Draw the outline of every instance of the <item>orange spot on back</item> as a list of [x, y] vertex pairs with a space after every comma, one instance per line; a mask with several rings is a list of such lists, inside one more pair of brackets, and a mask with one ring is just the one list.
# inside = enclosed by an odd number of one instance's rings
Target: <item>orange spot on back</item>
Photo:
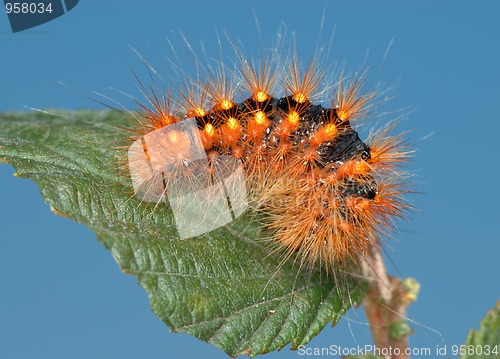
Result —
[[260, 125], [265, 124], [267, 120], [267, 118], [266, 114], [262, 111], [257, 111], [254, 116], [254, 118], [257, 124]]
[[176, 119], [172, 117], [167, 115], [163, 115], [162, 117], [161, 115], [161, 122], [162, 126], [167, 126], [177, 121], [176, 120]]
[[189, 118], [196, 117], [202, 117], [206, 115], [206, 111], [200, 107], [198, 107], [191, 110], [189, 110], [187, 114]]
[[318, 70], [315, 60], [310, 61], [304, 71], [302, 70], [295, 55], [290, 62], [287, 63], [283, 83], [286, 89], [292, 96], [293, 100], [300, 104], [306, 103], [311, 96], [317, 91], [323, 77], [322, 72]]
[[269, 95], [262, 91], [256, 91], [258, 92], [254, 93], [252, 97], [258, 102], [263, 102], [269, 99]]
[[227, 110], [232, 108], [233, 107], [233, 103], [229, 100], [227, 99], [224, 99], [220, 100], [218, 107], [223, 110]]
[[332, 107], [337, 109], [337, 114], [340, 119], [344, 121], [365, 116], [370, 107], [369, 103], [375, 96], [377, 92], [369, 92], [365, 94], [361, 94], [361, 89], [365, 79], [364, 75], [359, 78], [350, 80], [346, 87], [344, 84], [345, 80], [341, 74], [339, 82], [338, 88], [332, 100]]
[[227, 121], [227, 125], [229, 129], [234, 130], [238, 128], [239, 128], [239, 123], [237, 119], [233, 117], [230, 117]]
[[351, 116], [348, 114], [350, 113], [344, 110], [340, 109], [337, 112], [338, 117], [342, 120], [345, 121], [349, 120]]
[[300, 118], [299, 114], [295, 111], [291, 111], [287, 116], [287, 120], [293, 125], [297, 125], [299, 122]]
[[332, 136], [336, 134], [337, 129], [335, 124], [330, 123], [325, 126], [325, 132], [327, 136]]
[[330, 123], [323, 127], [319, 129], [314, 133], [313, 134], [310, 139], [310, 144], [311, 146], [316, 148], [323, 143], [330, 141], [334, 138], [337, 132], [337, 128], [335, 124]]
[[299, 103], [303, 103], [307, 101], [307, 95], [301, 92], [296, 92], [298, 93], [293, 94], [292, 98], [297, 102]]
[[208, 123], [206, 125], [205, 123], [204, 132], [209, 136], [213, 136], [215, 132], [215, 129], [212, 124]]

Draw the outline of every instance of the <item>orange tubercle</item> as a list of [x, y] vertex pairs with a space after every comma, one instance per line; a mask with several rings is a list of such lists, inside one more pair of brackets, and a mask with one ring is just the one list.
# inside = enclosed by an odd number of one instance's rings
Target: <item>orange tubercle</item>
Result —
[[201, 107], [198, 107], [188, 110], [187, 115], [188, 118], [197, 117], [202, 117], [206, 115], [206, 111], [202, 108]]
[[269, 99], [269, 95], [263, 91], [260, 90], [258, 91], [252, 95], [252, 98], [258, 102], [263, 102]]

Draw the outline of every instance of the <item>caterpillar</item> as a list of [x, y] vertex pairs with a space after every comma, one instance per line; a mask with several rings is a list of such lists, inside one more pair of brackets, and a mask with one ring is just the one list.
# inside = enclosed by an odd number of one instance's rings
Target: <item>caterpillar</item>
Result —
[[[340, 265], [359, 262], [393, 230], [395, 219], [403, 217], [410, 206], [403, 197], [407, 191], [404, 171], [400, 168], [410, 154], [402, 134], [392, 135], [393, 124], [382, 127], [363, 141], [352, 124], [368, 114], [377, 92], [363, 92], [365, 74], [350, 77], [342, 74], [333, 86], [325, 85], [329, 70], [319, 66], [316, 57], [303, 67], [296, 53], [285, 55], [280, 59], [264, 57], [257, 61], [250, 60], [237, 50], [237, 67], [231, 70], [222, 62], [193, 79], [182, 73], [179, 86], [164, 90], [142, 88], [147, 99], [136, 116], [128, 154], [128, 166], [136, 197], [143, 201], [159, 203], [169, 201], [181, 238], [190, 238], [217, 228], [235, 219], [250, 207], [254, 211], [264, 213], [266, 226], [273, 234], [267, 241], [275, 251], [283, 252], [283, 261], [298, 254], [300, 265], [312, 269], [319, 266], [331, 274]], [[326, 94], [329, 98], [321, 104], [316, 100]]]

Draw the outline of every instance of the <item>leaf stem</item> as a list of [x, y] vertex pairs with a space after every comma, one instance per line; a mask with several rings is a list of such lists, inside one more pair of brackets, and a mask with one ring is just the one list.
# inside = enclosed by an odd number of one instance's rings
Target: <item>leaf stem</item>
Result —
[[377, 349], [384, 353], [389, 353], [384, 357], [387, 359], [409, 359], [410, 355], [408, 354], [409, 344], [408, 337], [412, 331], [407, 321], [406, 315], [409, 304], [415, 301], [417, 297], [419, 289], [419, 284], [412, 278], [402, 279], [388, 275], [380, 248], [376, 248], [367, 258], [362, 267], [363, 274], [368, 278], [371, 283], [370, 289], [363, 302], [364, 307], [372, 332], [374, 343]]

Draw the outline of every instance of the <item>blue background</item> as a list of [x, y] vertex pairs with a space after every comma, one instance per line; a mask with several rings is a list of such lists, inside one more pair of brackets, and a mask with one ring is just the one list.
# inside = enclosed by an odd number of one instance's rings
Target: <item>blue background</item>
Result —
[[[413, 276], [420, 281], [422, 288], [418, 301], [409, 308], [415, 333], [411, 338], [412, 347], [436, 347], [463, 343], [470, 328], [477, 328], [480, 320], [500, 297], [499, 267], [500, 245], [499, 225], [500, 125], [500, 3], [492, 1], [343, 1], [280, 1], [185, 1], [181, 4], [167, 1], [83, 0], [69, 13], [47, 24], [12, 35], [6, 14], [0, 13], [0, 111], [34, 108], [99, 109], [103, 106], [87, 98], [93, 91], [104, 92], [115, 98], [124, 98], [110, 87], [138, 96], [129, 66], [140, 72], [144, 65], [129, 47], [130, 44], [154, 64], [166, 63], [161, 58], [169, 53], [168, 39], [176, 39], [179, 28], [197, 48], [201, 40], [209, 50], [218, 49], [215, 29], [226, 29], [233, 39], [242, 42], [247, 53], [255, 54], [262, 46], [256, 31], [254, 11], [265, 43], [270, 45], [282, 21], [295, 32], [302, 60], [307, 61], [314, 52], [322, 14], [326, 12], [323, 39], [328, 39], [334, 27], [333, 57], [350, 70], [370, 64], [372, 81], [383, 81], [394, 97], [383, 109], [396, 117], [401, 109], [407, 115], [399, 129], [415, 129], [409, 136], [418, 151], [409, 167], [414, 173], [415, 190], [422, 193], [410, 198], [418, 210], [390, 244], [391, 272], [402, 277]], [[114, 358], [227, 357], [220, 350], [185, 334], [174, 334], [150, 311], [147, 296], [132, 277], [121, 273], [110, 254], [96, 241], [92, 232], [84, 226], [52, 214], [32, 181], [14, 178], [12, 166], [0, 165], [0, 358]], [[348, 347], [370, 343], [369, 329], [361, 308], [349, 313], [336, 328], [327, 327], [310, 343], [310, 347], [337, 345]], [[299, 357], [298, 353], [286, 349], [265, 357]], [[393, 44], [385, 60], [384, 53], [392, 40]]]

